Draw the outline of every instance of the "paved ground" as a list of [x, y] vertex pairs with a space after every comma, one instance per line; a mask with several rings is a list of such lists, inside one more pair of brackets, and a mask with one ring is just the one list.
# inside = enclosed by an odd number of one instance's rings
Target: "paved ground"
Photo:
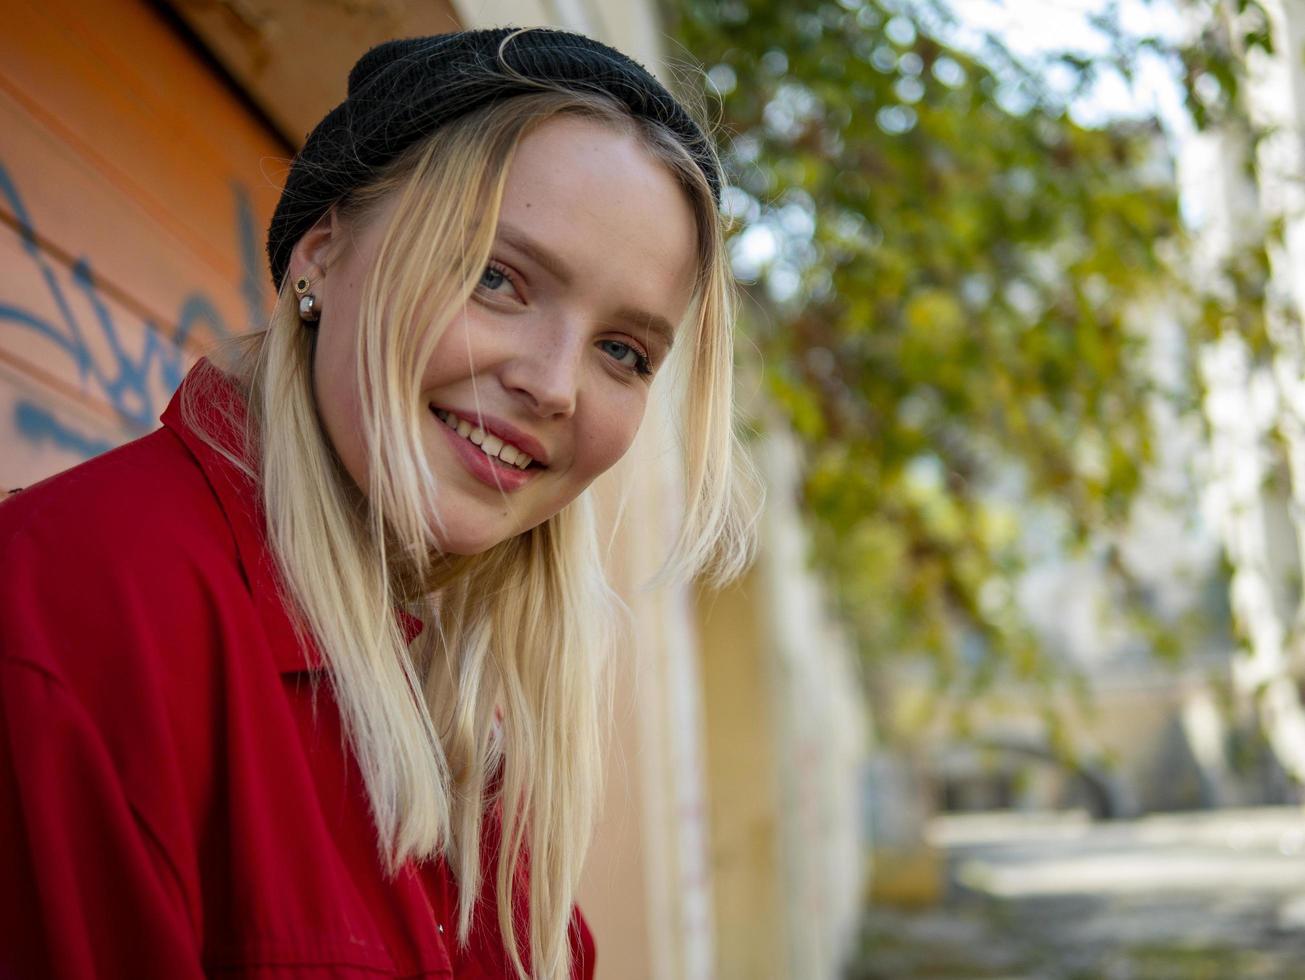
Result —
[[937, 909], [913, 914], [873, 908], [867, 916], [861, 961], [849, 975], [852, 980], [1253, 980], [1305, 980], [1305, 812], [1296, 807], [1151, 816], [1140, 820], [1093, 824], [1080, 815], [1033, 816], [1007, 814], [941, 818], [930, 827], [930, 837], [947, 854], [950, 884], [947, 902]]

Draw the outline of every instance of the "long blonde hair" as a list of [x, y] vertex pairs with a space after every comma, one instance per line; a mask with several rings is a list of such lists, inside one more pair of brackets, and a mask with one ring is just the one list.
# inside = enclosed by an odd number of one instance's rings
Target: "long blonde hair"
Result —
[[[509, 164], [522, 138], [547, 118], [574, 113], [632, 131], [677, 177], [696, 214], [699, 256], [695, 300], [676, 345], [684, 387], [680, 418], [686, 500], [682, 526], [666, 567], [676, 574], [731, 578], [749, 561], [751, 513], [745, 502], [746, 467], [733, 424], [732, 282], [712, 192], [700, 169], [669, 130], [630, 114], [607, 96], [542, 86], [444, 125], [370, 184], [336, 206], [347, 227], [394, 194], [400, 199], [364, 287], [356, 336], [362, 422], [371, 463], [366, 487], [355, 488], [336, 458], [316, 413], [312, 379], [313, 334], [300, 323], [293, 294], [283, 288], [268, 328], [247, 341], [231, 370], [248, 395], [251, 453], [264, 503], [270, 542], [300, 634], [319, 649], [371, 802], [381, 855], [392, 873], [405, 862], [446, 855], [459, 881], [458, 938], [466, 943], [481, 885], [485, 815], [501, 807], [501, 835], [495, 871], [499, 929], [518, 975], [557, 978], [570, 971], [570, 912], [600, 798], [606, 655], [612, 648], [615, 600], [604, 578], [592, 504], [587, 492], [543, 524], [471, 558], [440, 556], [429, 516], [439, 491], [422, 449], [420, 377], [444, 328], [468, 300], [489, 258]], [[396, 614], [402, 607], [428, 626], [410, 648]], [[517, 937], [522, 910], [528, 920], [529, 972]], [[528, 893], [516, 887], [528, 863]]]

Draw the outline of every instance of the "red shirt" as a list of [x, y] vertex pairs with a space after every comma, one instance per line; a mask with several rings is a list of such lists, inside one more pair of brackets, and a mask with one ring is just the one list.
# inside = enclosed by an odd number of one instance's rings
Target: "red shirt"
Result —
[[[299, 644], [279, 595], [254, 485], [184, 423], [175, 396], [162, 418], [164, 428], [0, 502], [0, 978], [189, 978], [212, 974], [273, 978], [500, 978], [512, 975], [497, 925], [492, 873], [487, 877], [468, 948], [456, 944], [457, 883], [443, 860], [405, 866], [394, 879], [384, 876], [360, 771], [342, 738], [338, 710], [323, 674], [314, 709], [310, 680], [318, 661]], [[572, 931], [577, 977], [593, 977], [593, 939], [577, 910]], [[229, 385], [208, 407], [234, 427], [243, 409]], [[487, 819], [486, 844], [493, 850], [495, 821]]]

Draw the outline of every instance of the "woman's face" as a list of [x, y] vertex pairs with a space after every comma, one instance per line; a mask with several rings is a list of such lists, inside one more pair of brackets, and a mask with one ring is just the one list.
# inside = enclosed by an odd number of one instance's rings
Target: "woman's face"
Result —
[[[627, 452], [643, 416], [653, 375], [669, 354], [673, 336], [691, 301], [698, 247], [694, 214], [675, 178], [634, 136], [594, 120], [564, 116], [547, 121], [523, 139], [510, 169], [490, 260], [471, 299], [446, 329], [422, 375], [422, 444], [438, 483], [437, 535], [441, 549], [452, 554], [477, 554], [552, 517]], [[325, 219], [301, 239], [292, 260], [290, 276], [309, 275], [322, 309], [314, 366], [315, 392], [325, 430], [344, 466], [359, 487], [367, 487], [368, 459], [361, 431], [354, 353], [360, 296], [394, 207], [389, 201], [360, 227], [345, 229], [333, 218]]]

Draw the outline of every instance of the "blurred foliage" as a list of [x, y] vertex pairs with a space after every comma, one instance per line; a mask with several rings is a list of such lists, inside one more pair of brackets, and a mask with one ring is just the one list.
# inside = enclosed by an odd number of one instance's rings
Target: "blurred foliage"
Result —
[[[1125, 521], [1154, 451], [1153, 402], [1158, 395], [1196, 400], [1196, 390], [1160, 392], [1141, 352], [1136, 312], [1148, 297], [1191, 298], [1193, 342], [1226, 328], [1258, 336], [1263, 253], [1232, 268], [1236, 298], [1194, 296], [1181, 271], [1182, 232], [1171, 163], [1160, 127], [1146, 121], [1084, 129], [1040, 89], [1036, 75], [991, 38], [981, 60], [939, 41], [944, 4], [879, 0], [678, 0], [669, 13], [674, 37], [707, 69], [723, 132], [737, 271], [750, 283], [746, 327], [760, 352], [766, 387], [805, 445], [804, 504], [813, 533], [814, 557], [866, 657], [928, 654], [940, 684], [978, 691], [999, 678], [1042, 684], [1059, 672], [1020, 616], [1014, 587], [1031, 546], [1072, 551], [1107, 536]], [[1202, 41], [1176, 52], [1198, 123], [1210, 120], [1237, 86], [1230, 54]], [[1139, 47], [1158, 43], [1119, 35], [1111, 65], [1126, 72]], [[1067, 55], [1060, 60], [1086, 79], [1102, 65]], [[1164, 629], [1150, 630], [1157, 651], [1175, 645]]]

